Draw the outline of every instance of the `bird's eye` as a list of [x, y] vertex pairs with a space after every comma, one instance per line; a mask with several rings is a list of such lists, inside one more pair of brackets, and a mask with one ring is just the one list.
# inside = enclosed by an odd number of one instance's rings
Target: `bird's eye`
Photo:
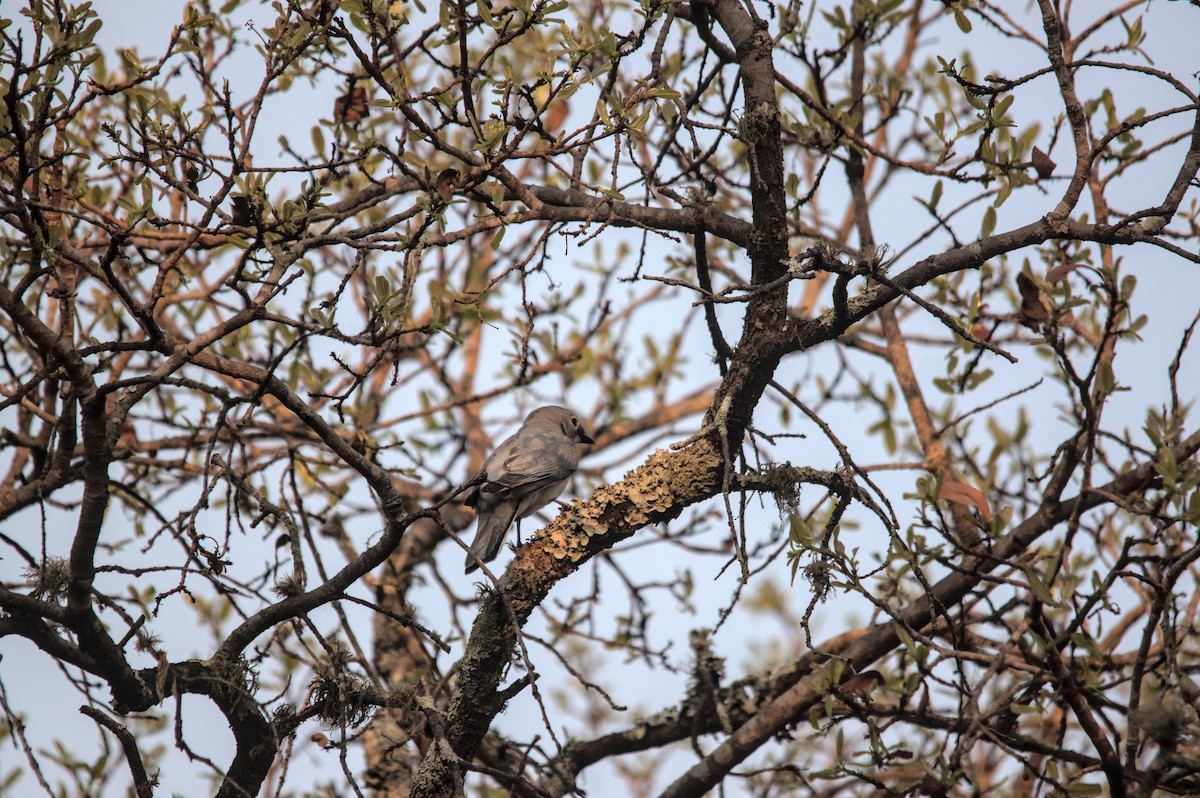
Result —
[[570, 422], [570, 423], [573, 427], [578, 427], [578, 419], [575, 417], [571, 417]]

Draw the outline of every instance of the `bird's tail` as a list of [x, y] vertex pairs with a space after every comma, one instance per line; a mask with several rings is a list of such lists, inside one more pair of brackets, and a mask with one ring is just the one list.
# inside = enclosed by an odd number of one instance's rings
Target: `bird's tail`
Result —
[[515, 506], [506, 502], [489, 509], [480, 508], [477, 518], [477, 530], [471, 545], [472, 552], [466, 555], [465, 572], [469, 574], [478, 569], [478, 561], [490, 562], [498, 555], [515, 514]]

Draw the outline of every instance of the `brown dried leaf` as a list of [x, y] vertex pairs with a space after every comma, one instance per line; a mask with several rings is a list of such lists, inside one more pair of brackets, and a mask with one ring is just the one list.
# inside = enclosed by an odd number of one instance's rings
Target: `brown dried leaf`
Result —
[[1023, 273], [1018, 273], [1016, 280], [1021, 299], [1021, 306], [1018, 312], [1018, 317], [1023, 325], [1035, 331], [1040, 331], [1043, 323], [1049, 319], [1050, 315], [1049, 311], [1041, 296], [1039, 287], [1030, 277]]
[[238, 195], [231, 198], [231, 217], [233, 224], [244, 227], [252, 226], [254, 220], [253, 207], [250, 198], [244, 195]]
[[205, 552], [205, 556], [208, 567], [215, 575], [222, 575], [232, 563], [231, 561], [223, 558], [218, 554]]
[[337, 98], [334, 105], [334, 115], [335, 121], [354, 125], [368, 116], [369, 110], [368, 98], [366, 88], [359, 86], [352, 86], [347, 93]]
[[1044, 179], [1051, 177], [1056, 166], [1055, 162], [1044, 152], [1035, 146], [1032, 151], [1032, 164], [1039, 178]]
[[927, 773], [915, 785], [919, 794], [933, 798], [945, 798], [948, 794], [945, 787], [931, 774]]
[[183, 175], [186, 183], [189, 189], [194, 192], [198, 192], [198, 182], [200, 175], [199, 169], [192, 162], [186, 162], [183, 168]]
[[993, 517], [989, 505], [981, 491], [969, 485], [946, 477], [943, 481], [938, 494], [939, 499], [967, 507], [972, 507], [978, 510], [985, 523], [991, 523]]
[[453, 195], [461, 175], [457, 169], [452, 168], [448, 168], [443, 170], [439, 173], [435, 182], [435, 190], [443, 201], [449, 201]]

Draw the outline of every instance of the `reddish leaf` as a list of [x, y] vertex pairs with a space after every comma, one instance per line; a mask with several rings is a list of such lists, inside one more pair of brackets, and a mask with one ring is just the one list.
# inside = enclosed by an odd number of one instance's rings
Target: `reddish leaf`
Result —
[[847, 679], [840, 685], [839, 690], [843, 695], [848, 695], [857, 693], [866, 694], [884, 682], [883, 676], [877, 671], [873, 670], [869, 670], [860, 674], [857, 674]]
[[337, 98], [334, 105], [334, 115], [335, 121], [353, 125], [367, 117], [369, 110], [367, 92], [365, 88], [360, 86], [352, 86], [347, 93]]
[[543, 118], [543, 123], [547, 130], [552, 132], [560, 129], [565, 122], [569, 114], [569, 105], [567, 101], [563, 100], [555, 100], [548, 108]]
[[983, 494], [977, 489], [969, 485], [947, 477], [942, 483], [938, 494], [938, 498], [949, 502], [977, 509], [985, 523], [991, 523], [993, 517], [990, 507]]
[[1045, 277], [1046, 283], [1055, 283], [1063, 279], [1078, 267], [1079, 263], [1064, 262], [1048, 270]]

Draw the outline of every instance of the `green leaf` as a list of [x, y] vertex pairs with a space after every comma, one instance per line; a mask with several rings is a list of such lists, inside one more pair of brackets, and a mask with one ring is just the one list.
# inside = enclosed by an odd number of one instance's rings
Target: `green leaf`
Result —
[[997, 194], [992, 206], [994, 208], [999, 208], [1007, 199], [1011, 195], [1012, 189], [1012, 183], [1008, 180], [1003, 180]]
[[1028, 565], [1022, 565], [1022, 570], [1029, 582], [1031, 590], [1038, 599], [1046, 605], [1054, 607], [1058, 606], [1059, 602], [1055, 600], [1049, 588], [1037, 573], [1033, 567]]
[[961, 8], [955, 8], [953, 12], [956, 24], [963, 33], [970, 33], [972, 29], [972, 24]]
[[981, 227], [981, 239], [990, 237], [994, 232], [996, 224], [996, 212], [994, 207], [988, 207], [985, 211]]

